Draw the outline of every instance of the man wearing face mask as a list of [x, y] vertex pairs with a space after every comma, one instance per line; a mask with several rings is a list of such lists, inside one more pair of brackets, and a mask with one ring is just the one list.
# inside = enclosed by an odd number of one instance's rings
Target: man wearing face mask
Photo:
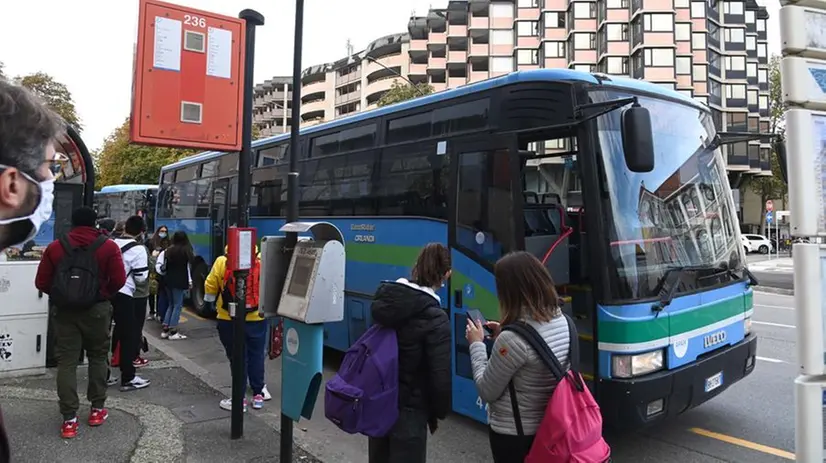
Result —
[[[65, 127], [61, 119], [25, 88], [15, 85], [0, 78], [0, 252], [11, 246], [24, 243], [37, 234], [41, 225], [51, 217], [55, 176], [53, 172], [59, 171], [61, 157], [57, 154], [53, 144], [56, 137], [64, 132]], [[10, 461], [9, 443], [0, 414], [0, 463]]]

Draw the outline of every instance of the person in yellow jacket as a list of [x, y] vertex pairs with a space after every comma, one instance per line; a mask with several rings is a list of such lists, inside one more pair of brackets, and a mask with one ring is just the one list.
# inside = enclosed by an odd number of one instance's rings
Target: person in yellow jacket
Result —
[[[253, 409], [262, 409], [265, 400], [270, 400], [271, 396], [267, 390], [265, 382], [265, 364], [267, 333], [267, 322], [259, 311], [252, 311], [246, 314], [245, 331], [246, 368], [245, 375], [253, 392]], [[216, 259], [205, 282], [205, 300], [216, 304], [218, 334], [228, 359], [232, 361], [233, 331], [232, 321], [223, 297], [227, 258], [224, 254]], [[220, 408], [230, 411], [232, 407], [231, 398], [220, 401]], [[247, 400], [244, 399], [244, 411], [247, 411]], [[260, 255], [256, 246], [257, 258], [260, 262]]]

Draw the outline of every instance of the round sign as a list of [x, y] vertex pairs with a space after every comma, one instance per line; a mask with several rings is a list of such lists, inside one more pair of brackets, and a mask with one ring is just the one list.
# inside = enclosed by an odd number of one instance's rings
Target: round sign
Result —
[[685, 356], [688, 350], [688, 340], [683, 340], [676, 341], [673, 345], [674, 351], [676, 357], [681, 359]]
[[291, 356], [295, 356], [299, 349], [299, 337], [297, 332], [295, 328], [289, 328], [286, 334], [286, 344], [287, 350]]
[[484, 233], [480, 231], [475, 235], [475, 240], [477, 244], [482, 245], [485, 241], [485, 235]]
[[773, 211], [773, 201], [771, 200], [767, 200], [765, 204], [766, 211], [770, 212]]

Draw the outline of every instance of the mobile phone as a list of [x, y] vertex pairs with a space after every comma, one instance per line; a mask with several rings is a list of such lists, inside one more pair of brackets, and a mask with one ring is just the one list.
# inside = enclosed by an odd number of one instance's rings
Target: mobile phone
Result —
[[485, 332], [491, 335], [492, 331], [486, 326], [487, 321], [479, 309], [468, 309], [467, 311], [468, 317], [474, 320], [474, 321], [478, 321], [482, 325]]

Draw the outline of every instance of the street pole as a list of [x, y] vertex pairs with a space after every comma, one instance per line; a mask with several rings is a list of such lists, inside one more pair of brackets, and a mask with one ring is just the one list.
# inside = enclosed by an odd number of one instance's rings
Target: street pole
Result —
[[[780, 66], [784, 112], [791, 224], [790, 233], [791, 237], [812, 238], [826, 236], [826, 218], [824, 214], [826, 191], [826, 153], [822, 148], [826, 140], [826, 96], [819, 76], [826, 65], [826, 44], [819, 33], [823, 28], [823, 18], [826, 13], [826, 2], [788, 2], [783, 0], [779, 13], [782, 58]], [[798, 337], [796, 343], [799, 368], [794, 384], [795, 396], [795, 461], [806, 463], [822, 463], [824, 455], [823, 389], [826, 384], [824, 361], [823, 289], [826, 284], [826, 248], [812, 239], [810, 243], [793, 243], [795, 317]]]
[[[253, 97], [254, 85], [255, 34], [256, 27], [265, 24], [263, 15], [251, 9], [245, 9], [239, 13], [239, 18], [245, 20], [245, 66], [243, 102], [242, 145], [239, 155], [237, 227], [248, 227], [251, 178], [251, 157]], [[244, 424], [243, 417], [243, 403], [247, 387], [245, 361], [246, 281], [248, 270], [237, 270], [233, 273], [236, 284], [236, 302], [226, 301], [234, 310], [230, 310], [233, 323], [233, 338], [231, 367], [232, 371], [231, 420], [231, 439], [240, 439], [243, 435]]]
[[[304, 0], [296, 0], [294, 47], [293, 78], [289, 168], [287, 188], [287, 200], [286, 223], [298, 221], [299, 200], [298, 181], [299, 177], [298, 166], [300, 131], [301, 83]], [[291, 463], [293, 452], [293, 420], [282, 412], [281, 417], [280, 454], [280, 463]], [[290, 261], [298, 239], [298, 234], [294, 232], [287, 232], [283, 253], [285, 257], [281, 260], [284, 264], [283, 275], [287, 275]]]

